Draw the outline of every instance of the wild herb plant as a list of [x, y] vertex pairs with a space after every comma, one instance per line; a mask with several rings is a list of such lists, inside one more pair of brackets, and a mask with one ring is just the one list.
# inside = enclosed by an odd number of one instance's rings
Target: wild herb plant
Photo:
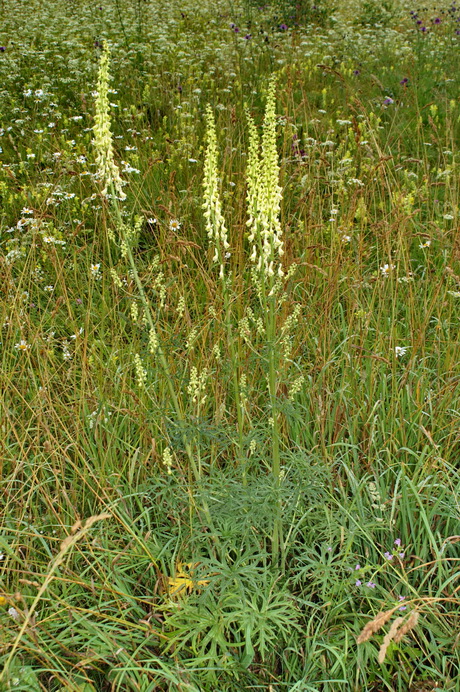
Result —
[[[308, 8], [308, 19], [280, 15], [278, 2], [261, 7], [246, 2], [52, 3], [11, 1], [0, 7], [1, 157], [0, 171], [1, 375], [0, 651], [4, 689], [137, 690], [389, 690], [458, 689], [458, 635], [458, 334], [460, 279], [458, 232], [458, 14], [456, 3], [410, 10], [403, 4], [324, 3]], [[111, 46], [110, 82], [104, 40]]]

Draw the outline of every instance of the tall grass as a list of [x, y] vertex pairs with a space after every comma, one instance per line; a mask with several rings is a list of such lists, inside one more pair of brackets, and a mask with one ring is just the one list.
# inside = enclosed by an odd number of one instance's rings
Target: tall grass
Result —
[[[410, 15], [404, 6], [363, 4], [312, 8], [307, 19], [249, 3], [131, 3], [121, 0], [103, 5], [13, 2], [2, 8], [0, 67], [5, 102], [0, 125], [2, 387], [0, 583], [1, 689], [44, 690], [312, 690], [458, 690], [459, 399], [458, 334], [460, 279], [458, 236], [458, 165], [459, 111], [453, 78], [458, 65], [457, 11], [451, 5]], [[103, 89], [118, 180], [104, 165], [93, 144]], [[111, 47], [113, 80], [96, 85], [106, 40]]]

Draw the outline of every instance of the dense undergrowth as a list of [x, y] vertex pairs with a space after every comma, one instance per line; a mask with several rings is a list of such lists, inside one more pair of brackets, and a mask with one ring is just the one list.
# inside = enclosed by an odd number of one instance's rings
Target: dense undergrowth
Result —
[[[459, 324], [460, 310], [459, 157], [460, 109], [458, 99], [460, 12], [455, 2], [435, 7], [369, 2], [263, 5], [248, 1], [60, 2], [16, 2], [0, 5], [1, 154], [0, 181], [1, 359], [0, 518], [0, 689], [33, 690], [324, 691], [459, 690]], [[124, 187], [103, 193], [94, 130], [104, 40], [111, 51], [110, 115], [115, 159]]]

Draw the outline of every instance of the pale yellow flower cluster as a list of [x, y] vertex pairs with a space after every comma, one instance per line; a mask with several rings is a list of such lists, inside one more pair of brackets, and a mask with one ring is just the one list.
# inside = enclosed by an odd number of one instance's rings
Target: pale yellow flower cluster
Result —
[[173, 459], [170, 448], [166, 447], [164, 450], [163, 455], [163, 463], [166, 468], [167, 472], [169, 475], [172, 473]]
[[227, 231], [224, 218], [222, 212], [220, 199], [217, 158], [218, 154], [217, 149], [217, 141], [214, 118], [213, 114], [209, 105], [206, 112], [207, 128], [207, 143], [206, 155], [204, 165], [204, 178], [203, 182], [204, 192], [204, 201], [203, 206], [206, 223], [206, 229], [209, 240], [213, 243], [215, 248], [213, 262], [220, 262], [220, 275], [222, 279], [224, 275], [224, 258], [229, 246], [227, 238]]
[[282, 196], [282, 190], [279, 184], [279, 169], [276, 139], [275, 86], [276, 81], [272, 80], [269, 89], [262, 134], [262, 151], [259, 155], [260, 142], [258, 133], [252, 117], [248, 114], [249, 132], [249, 146], [247, 172], [247, 189], [249, 241], [252, 245], [251, 260], [256, 266], [259, 273], [266, 277], [272, 277], [276, 274], [280, 277], [284, 276], [280, 260], [283, 254], [283, 245], [280, 218], [280, 208]]
[[155, 330], [154, 329], [150, 329], [149, 334], [149, 349], [153, 356], [154, 355], [155, 355], [158, 349], [159, 345], [158, 337]]
[[111, 128], [110, 109], [108, 94], [110, 75], [109, 71], [110, 61], [110, 48], [105, 40], [99, 68], [97, 94], [95, 104], [96, 111], [95, 118], [93, 143], [96, 150], [97, 177], [101, 180], [104, 186], [102, 193], [107, 196], [109, 186], [113, 185], [115, 192], [120, 199], [127, 198], [122, 188], [122, 182], [119, 171], [114, 159]]
[[137, 383], [139, 388], [142, 389], [146, 386], [147, 378], [147, 373], [143, 365], [140, 355], [136, 353], [134, 356], [134, 361], [136, 377]]
[[197, 367], [192, 366], [190, 373], [190, 378], [187, 390], [191, 397], [191, 401], [201, 407], [206, 403], [207, 396], [205, 392], [209, 375], [208, 371], [206, 368], [199, 374]]

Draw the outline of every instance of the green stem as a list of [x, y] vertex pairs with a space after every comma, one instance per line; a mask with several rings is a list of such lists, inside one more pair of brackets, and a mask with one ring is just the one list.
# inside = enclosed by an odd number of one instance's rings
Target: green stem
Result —
[[[237, 412], [238, 436], [238, 445], [239, 459], [243, 460], [244, 448], [243, 440], [244, 420], [240, 394], [239, 361], [236, 356], [233, 335], [231, 317], [231, 310], [227, 284], [224, 275], [222, 279], [222, 286], [224, 302], [225, 318], [227, 337], [227, 345], [230, 353], [233, 375], [233, 382], [236, 408]], [[245, 486], [247, 482], [246, 475], [246, 467], [244, 463], [243, 470], [243, 483]]]
[[281, 500], [279, 492], [280, 488], [280, 473], [281, 469], [280, 460], [280, 448], [279, 417], [277, 409], [277, 365], [275, 341], [275, 320], [276, 314], [275, 309], [276, 298], [274, 295], [269, 297], [269, 307], [267, 325], [267, 333], [269, 376], [268, 380], [271, 412], [272, 418], [272, 474], [274, 479], [276, 496], [276, 509], [272, 539], [272, 557], [274, 565], [278, 563], [281, 551], [282, 564], [284, 562]]

